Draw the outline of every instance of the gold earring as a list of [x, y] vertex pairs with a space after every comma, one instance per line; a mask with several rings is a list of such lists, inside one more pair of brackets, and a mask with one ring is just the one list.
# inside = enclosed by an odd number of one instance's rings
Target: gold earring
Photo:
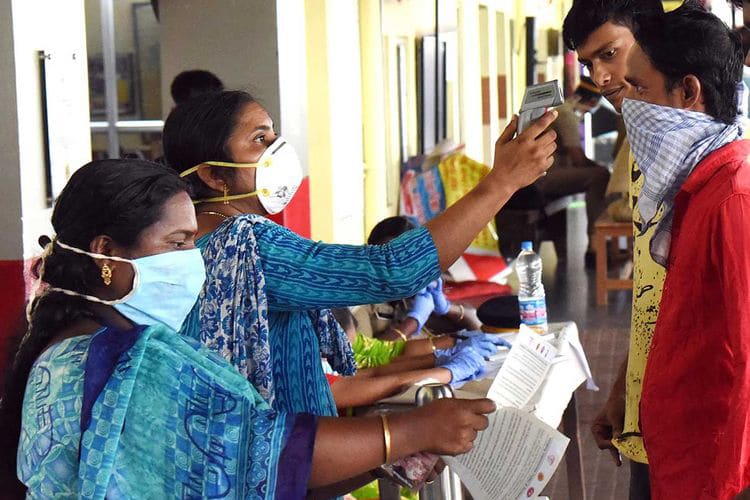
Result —
[[109, 265], [105, 263], [102, 267], [101, 270], [101, 277], [103, 281], [103, 282], [106, 286], [110, 286], [111, 282], [112, 274], [112, 270], [109, 266]]
[[228, 194], [228, 188], [226, 184], [224, 184], [223, 189], [223, 204], [225, 205], [229, 205]]

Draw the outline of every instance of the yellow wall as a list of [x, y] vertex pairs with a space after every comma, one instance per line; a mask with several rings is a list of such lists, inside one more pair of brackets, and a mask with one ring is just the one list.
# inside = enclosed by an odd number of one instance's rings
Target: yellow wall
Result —
[[368, 233], [377, 222], [390, 215], [389, 210], [394, 210], [393, 200], [388, 200], [388, 179], [386, 139], [386, 99], [383, 44], [381, 27], [380, 0], [359, 0], [360, 19], [367, 21], [360, 24], [360, 40], [362, 59], [362, 105], [365, 188], [365, 232]]
[[[544, 73], [547, 79], [562, 78], [563, 56], [547, 57], [546, 34], [550, 27], [561, 31], [562, 21], [573, 0], [444, 0], [439, 2], [441, 39], [446, 40], [455, 55], [449, 62], [448, 78], [448, 135], [454, 142], [465, 144], [468, 156], [491, 164], [494, 141], [520, 104], [525, 88], [525, 16], [536, 16], [538, 61], [535, 74]], [[410, 157], [418, 152], [417, 44], [422, 35], [434, 33], [434, 0], [359, 0], [359, 39], [351, 41], [360, 45], [361, 103], [362, 160], [364, 164], [364, 221], [362, 227], [365, 234], [382, 218], [395, 214], [398, 210], [400, 163], [398, 112], [397, 47], [401, 46], [404, 53], [406, 98], [404, 102], [407, 152]], [[312, 233], [314, 238], [331, 241], [341, 239], [335, 212], [339, 197], [356, 195], [358, 185], [349, 193], [335, 192], [331, 178], [336, 170], [329, 165], [335, 161], [337, 142], [331, 135], [330, 128], [322, 125], [334, 118], [330, 112], [332, 100], [338, 98], [330, 92], [330, 52], [326, 41], [335, 27], [326, 23], [327, 9], [333, 8], [330, 0], [310, 0], [305, 2], [308, 69], [309, 131]], [[482, 77], [489, 79], [489, 124], [483, 124], [482, 104]], [[498, 94], [497, 75], [506, 75], [507, 91], [503, 97]], [[499, 117], [499, 101], [505, 99], [506, 118]], [[345, 239], [353, 241], [356, 235], [344, 234]]]
[[329, 102], [331, 97], [328, 90], [327, 66], [328, 68], [327, 45], [326, 0], [307, 0], [305, 4], [308, 72], [307, 84], [308, 98], [308, 114], [310, 118], [308, 152], [310, 162], [309, 179], [310, 177], [311, 232], [314, 239], [332, 241], [333, 235], [333, 192], [331, 183], [332, 169], [331, 136], [329, 127], [319, 125], [330, 123], [331, 119]]
[[[305, 3], [307, 49], [308, 97], [308, 158], [311, 194], [311, 231], [314, 238], [330, 242], [363, 244], [365, 231], [365, 182], [364, 175], [365, 159], [363, 129], [364, 118], [362, 93], [363, 67], [371, 67], [362, 63], [360, 10], [357, 3], [334, 0], [313, 0]], [[371, 61], [370, 55], [366, 53], [364, 57]]]

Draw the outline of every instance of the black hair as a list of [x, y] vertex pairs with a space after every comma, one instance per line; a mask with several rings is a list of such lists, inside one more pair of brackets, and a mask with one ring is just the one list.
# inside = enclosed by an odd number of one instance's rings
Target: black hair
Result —
[[661, 0], [574, 0], [573, 4], [565, 18], [563, 25], [563, 39], [567, 48], [571, 50], [575, 50], [586, 41], [591, 34], [607, 22], [626, 27], [634, 32], [641, 17], [664, 12]]
[[403, 216], [393, 216], [382, 220], [375, 225], [368, 236], [367, 244], [374, 245], [383, 244], [396, 237], [416, 227], [410, 220]]
[[[88, 163], [73, 174], [57, 200], [52, 216], [52, 224], [58, 241], [88, 251], [91, 242], [97, 235], [106, 235], [119, 245], [128, 248], [137, 244], [142, 232], [161, 218], [164, 203], [174, 195], [188, 190], [188, 185], [167, 167], [147, 161], [131, 159], [109, 159]], [[16, 453], [20, 433], [22, 408], [26, 382], [34, 362], [54, 337], [63, 330], [81, 319], [98, 320], [90, 303], [82, 298], [55, 292], [46, 292], [33, 301], [31, 320], [9, 364], [9, 371], [5, 378], [0, 407], [0, 483], [5, 491], [22, 489], [16, 477]], [[40, 238], [40, 242], [53, 245], [44, 260], [44, 266], [36, 266], [36, 272], [42, 272], [41, 279], [51, 286], [93, 295], [101, 283], [100, 270], [91, 257], [64, 249], [47, 238]]]
[[348, 307], [342, 307], [338, 308], [332, 308], [331, 311], [337, 321], [345, 332], [350, 329], [355, 330], [358, 328], [358, 323], [351, 311]]
[[195, 69], [181, 72], [174, 79], [171, 84], [170, 89], [171, 95], [176, 105], [179, 105], [197, 96], [213, 92], [218, 92], [223, 90], [224, 86], [221, 80], [214, 74], [208, 71]]
[[[246, 105], [257, 102], [249, 93], [241, 91], [224, 91], [199, 96], [173, 109], [165, 123], [163, 133], [163, 146], [166, 163], [179, 173], [207, 161], [233, 161], [229, 154], [227, 143], [236, 125], [240, 113]], [[214, 192], [199, 179], [198, 175], [192, 174], [186, 177], [197, 199], [214, 196]], [[235, 169], [219, 168], [217, 174], [228, 179], [236, 174]]]
[[739, 35], [731, 30], [718, 17], [704, 10], [695, 2], [688, 1], [673, 11], [644, 21], [635, 33], [636, 41], [656, 70], [665, 77], [667, 91], [672, 91], [686, 75], [694, 75], [700, 81], [707, 114], [725, 123], [733, 123], [738, 113], [738, 103], [737, 86], [742, 77], [743, 54]]

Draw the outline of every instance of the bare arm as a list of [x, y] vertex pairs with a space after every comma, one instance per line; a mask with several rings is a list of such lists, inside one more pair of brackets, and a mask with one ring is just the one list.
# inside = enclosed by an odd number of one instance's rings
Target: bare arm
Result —
[[414, 339], [406, 343], [404, 350], [401, 356], [393, 360], [392, 363], [409, 357], [432, 354], [433, 350], [432, 347], [433, 343], [436, 349], [446, 349], [454, 346], [456, 342], [455, 338], [447, 335], [434, 337], [430, 340], [426, 339]]
[[479, 330], [481, 327], [481, 323], [476, 314], [475, 308], [463, 306], [459, 304], [451, 304], [449, 311], [445, 316], [448, 319], [452, 321], [456, 324], [458, 330], [462, 329], [473, 330]]
[[331, 388], [337, 408], [347, 408], [371, 405], [384, 398], [392, 395], [421, 380], [431, 378], [446, 384], [451, 381], [451, 372], [444, 368], [430, 368], [432, 369], [413, 370], [379, 376], [364, 376], [341, 377], [332, 384]]
[[[488, 421], [484, 414], [494, 411], [496, 405], [490, 400], [469, 400], [443, 399], [412, 411], [388, 414], [388, 420], [391, 437], [391, 461], [421, 451], [425, 451], [443, 455], [456, 455], [469, 451], [478, 431], [487, 428]], [[371, 470], [383, 463], [385, 455], [384, 434], [380, 418], [365, 418], [321, 417], [319, 422], [314, 445], [312, 469], [308, 487], [315, 488], [340, 482]]]
[[442, 315], [435, 314], [431, 315], [426, 325], [431, 332], [441, 334], [457, 332], [464, 329], [469, 330], [479, 330], [481, 326], [474, 309], [470, 307], [464, 307], [458, 304], [451, 304], [447, 313]]
[[478, 185], [439, 216], [426, 223], [436, 246], [441, 269], [445, 270], [452, 265], [481, 230], [493, 219], [495, 215], [517, 190], [534, 182], [552, 165], [555, 148], [555, 131], [545, 131], [557, 116], [557, 111], [551, 111], [538, 120], [517, 138], [512, 139], [516, 129], [517, 117], [513, 119], [496, 143], [494, 165], [490, 172]]
[[402, 336], [397, 332], [400, 331], [408, 338], [417, 332], [419, 324], [413, 317], [407, 317], [397, 324], [390, 325], [386, 331], [375, 335], [377, 339], [393, 341], [398, 340], [403, 340]]
[[612, 439], [621, 435], [624, 426], [625, 406], [625, 385], [628, 362], [628, 357], [626, 357], [619, 370], [610, 392], [609, 396], [604, 406], [592, 423], [591, 430], [598, 448], [604, 450], [609, 450], [616, 465], [620, 466], [622, 463], [619, 452], [613, 444]]
[[[383, 376], [408, 371], [419, 370], [433, 368], [435, 365], [435, 357], [430, 348], [430, 352], [413, 356], [400, 356], [391, 361], [391, 363], [381, 366], [365, 369], [358, 372], [359, 376]], [[408, 344], [415, 341], [410, 341]]]

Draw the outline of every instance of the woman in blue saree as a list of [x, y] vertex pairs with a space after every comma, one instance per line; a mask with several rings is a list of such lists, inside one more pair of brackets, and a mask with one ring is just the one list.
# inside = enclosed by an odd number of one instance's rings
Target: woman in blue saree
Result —
[[[3, 494], [25, 490], [28, 498], [302, 498], [310, 491], [354, 476], [385, 462], [422, 450], [453, 454], [469, 450], [477, 431], [487, 426], [483, 414], [493, 409], [492, 402], [443, 401], [424, 410], [380, 419], [335, 419], [273, 410], [231, 365], [191, 339], [176, 334], [202, 288], [205, 275], [201, 254], [194, 246], [196, 222], [186, 185], [168, 168], [137, 160], [105, 160], [89, 163], [74, 174], [56, 202], [51, 221], [57, 236], [42, 240], [45, 250], [35, 271], [45, 288], [29, 305], [29, 325], [17, 351], [3, 389], [0, 413]], [[458, 434], [450, 430], [458, 422]]]
[[[197, 339], [233, 364], [275, 409], [335, 416], [336, 408], [320, 362], [321, 354], [339, 374], [350, 375], [355, 371], [351, 348], [328, 308], [390, 301], [412, 296], [440, 276], [440, 272], [451, 265], [517, 189], [533, 182], [551, 165], [555, 147], [553, 131], [544, 131], [556, 116], [550, 112], [514, 140], [514, 121], [497, 141], [494, 168], [472, 192], [424, 226], [407, 232], [385, 245], [362, 246], [325, 244], [306, 239], [262, 217], [280, 211], [295, 193], [303, 174], [290, 145], [276, 135], [269, 114], [247, 92], [227, 91], [197, 97], [172, 110], [165, 124], [163, 140], [166, 162], [189, 181], [194, 191], [201, 248], [207, 268], [207, 283], [182, 333]], [[424, 322], [417, 314], [415, 321]]]

